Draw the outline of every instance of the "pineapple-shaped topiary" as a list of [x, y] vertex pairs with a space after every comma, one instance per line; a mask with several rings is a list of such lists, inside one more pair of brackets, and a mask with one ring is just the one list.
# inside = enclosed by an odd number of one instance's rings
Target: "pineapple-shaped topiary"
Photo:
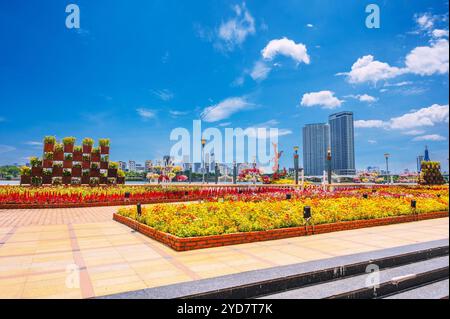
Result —
[[445, 181], [440, 171], [440, 162], [437, 162], [425, 161], [421, 163], [421, 171], [419, 179], [419, 184], [426, 185], [440, 185], [445, 184]]

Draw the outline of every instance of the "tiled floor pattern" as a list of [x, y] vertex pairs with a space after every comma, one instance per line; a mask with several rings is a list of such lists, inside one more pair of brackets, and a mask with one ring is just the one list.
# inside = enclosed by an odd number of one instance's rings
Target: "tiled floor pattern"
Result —
[[[72, 213], [71, 217], [66, 219], [67, 224], [24, 225], [17, 223], [0, 227], [0, 298], [85, 298], [165, 285], [247, 271], [387, 248], [428, 241], [449, 238], [449, 218], [439, 219], [311, 236], [294, 238], [185, 252], [177, 252], [122, 225], [111, 220], [111, 212], [105, 221], [82, 222], [86, 217]], [[108, 209], [88, 209], [87, 213], [101, 219]]]

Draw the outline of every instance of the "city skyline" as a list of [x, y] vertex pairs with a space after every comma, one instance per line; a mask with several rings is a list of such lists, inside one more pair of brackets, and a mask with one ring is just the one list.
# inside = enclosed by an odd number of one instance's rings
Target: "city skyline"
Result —
[[[0, 165], [16, 163], [23, 164], [39, 150], [44, 135], [86, 137], [110, 137], [112, 145], [111, 160], [144, 162], [149, 158], [162, 158], [171, 148], [170, 132], [177, 127], [191, 127], [192, 121], [201, 119], [204, 127], [249, 127], [278, 128], [279, 147], [284, 153], [280, 160], [280, 167], [292, 167], [293, 146], [299, 146], [302, 155], [302, 128], [305, 124], [321, 122], [331, 114], [346, 110], [354, 113], [356, 170], [361, 170], [369, 166], [384, 167], [384, 153], [390, 153], [390, 171], [416, 170], [418, 156], [428, 144], [432, 160], [441, 161], [443, 170], [448, 171], [448, 9], [446, 1], [396, 2], [380, 3], [381, 29], [368, 29], [365, 24], [365, 3], [325, 1], [314, 3], [295, 1], [260, 3], [256, 1], [229, 1], [187, 3], [169, 0], [162, 6], [157, 2], [137, 1], [132, 5], [101, 0], [94, 2], [79, 0], [81, 29], [71, 30], [65, 27], [65, 4], [55, 5], [44, 3], [24, 7], [13, 2], [0, 4], [2, 15], [0, 39], [4, 45], [0, 76]], [[123, 16], [128, 17], [126, 24], [121, 23]], [[34, 21], [20, 24], [16, 21]]]

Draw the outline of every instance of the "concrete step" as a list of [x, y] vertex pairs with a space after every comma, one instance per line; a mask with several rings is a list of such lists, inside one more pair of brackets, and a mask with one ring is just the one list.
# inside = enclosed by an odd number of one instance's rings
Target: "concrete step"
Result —
[[[448, 277], [448, 272], [449, 260], [448, 256], [444, 256], [427, 260], [385, 269], [376, 273], [364, 274], [353, 276], [296, 289], [274, 294], [267, 295], [261, 298], [268, 299], [342, 299], [365, 298], [375, 298], [385, 294], [392, 293], [428, 282]], [[377, 287], [372, 286], [377, 283]]]
[[395, 294], [382, 298], [384, 299], [448, 299], [449, 295], [449, 279], [445, 279], [440, 281], [409, 290]]

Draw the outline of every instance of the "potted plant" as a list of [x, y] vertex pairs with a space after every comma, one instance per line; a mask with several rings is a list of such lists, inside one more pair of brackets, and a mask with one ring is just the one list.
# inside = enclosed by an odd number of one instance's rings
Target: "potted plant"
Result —
[[110, 185], [115, 185], [116, 183], [116, 178], [112, 177], [108, 177], [107, 180], [107, 184]]
[[31, 168], [26, 166], [22, 166], [20, 169], [21, 179], [20, 184], [30, 184], [31, 182]]
[[64, 151], [66, 153], [72, 153], [74, 148], [74, 146], [76, 139], [75, 137], [65, 137], [64, 139], [63, 137]]
[[73, 160], [76, 161], [82, 161], [83, 152], [82, 151], [82, 147], [80, 146], [74, 146], [73, 151]]
[[96, 162], [100, 162], [100, 149], [98, 147], [94, 147], [92, 150], [91, 155], [91, 161]]
[[94, 140], [91, 138], [84, 138], [82, 142], [83, 149], [83, 153], [86, 154], [87, 154], [91, 153], [92, 147], [94, 143]]
[[43, 167], [46, 168], [51, 168], [53, 163], [53, 152], [45, 152], [44, 154]]
[[82, 167], [81, 163], [77, 162], [74, 162], [72, 168], [72, 176], [75, 177], [81, 177], [82, 171]]
[[31, 171], [31, 176], [41, 176], [42, 174], [42, 161], [37, 157], [30, 157]]
[[52, 174], [53, 174], [52, 170], [48, 168], [44, 168], [43, 170], [43, 174], [42, 183], [45, 184], [51, 184], [52, 182]]
[[89, 183], [92, 186], [98, 186], [99, 184], [99, 178], [97, 177], [91, 177]]
[[62, 177], [53, 177], [52, 180], [52, 185], [61, 185], [62, 183]]
[[81, 178], [77, 177], [72, 177], [71, 181], [71, 185], [80, 185], [81, 183]]
[[125, 182], [125, 172], [123, 170], [119, 169], [117, 172], [117, 184], [124, 184]]
[[53, 136], [47, 136], [45, 137], [44, 138], [44, 152], [53, 152], [54, 148], [54, 146], [56, 143], [56, 138]]
[[100, 173], [99, 164], [95, 162], [93, 162], [92, 164], [91, 162], [90, 176], [93, 177], [99, 177], [100, 175]]
[[103, 139], [99, 139], [99, 143], [101, 152], [101, 154], [109, 154], [110, 142], [110, 140], [106, 138], [101, 138]]
[[84, 169], [82, 170], [82, 174], [81, 183], [84, 184], [89, 184], [90, 182], [90, 170], [88, 169]]
[[54, 162], [53, 165], [53, 175], [56, 176], [62, 176], [63, 170], [63, 166], [61, 162]]
[[71, 180], [71, 170], [66, 168], [65, 168], [63, 172], [63, 176], [62, 181], [63, 179], [63, 184], [68, 185], [66, 184], [70, 184]]
[[72, 166], [73, 157], [72, 153], [66, 153], [64, 157], [63, 167], [66, 168], [71, 168]]
[[116, 162], [111, 162], [109, 163], [108, 172], [108, 177], [117, 177], [118, 163]]
[[37, 187], [41, 186], [42, 184], [42, 177], [38, 176], [32, 176], [31, 179], [31, 185]]
[[83, 154], [82, 160], [83, 158], [82, 167], [84, 169], [88, 169], [90, 168], [91, 158], [90, 154]]
[[64, 160], [64, 148], [63, 144], [60, 143], [56, 143], [54, 147], [53, 158], [53, 160], [60, 161]]

